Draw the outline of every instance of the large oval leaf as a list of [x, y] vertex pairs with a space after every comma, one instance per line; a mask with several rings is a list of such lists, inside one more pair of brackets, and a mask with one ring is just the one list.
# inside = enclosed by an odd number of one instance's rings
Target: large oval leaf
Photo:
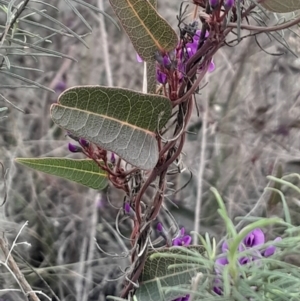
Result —
[[59, 158], [18, 158], [14, 160], [19, 163], [36, 170], [70, 180], [83, 185], [97, 190], [103, 190], [107, 185], [107, 174], [102, 170], [99, 167], [93, 160], [88, 159], [84, 159], [78, 160], [79, 159]]
[[155, 95], [145, 94], [130, 90], [118, 88], [113, 88], [97, 86], [84, 86], [72, 88], [63, 92], [58, 99], [58, 103], [51, 106], [51, 116], [54, 122], [74, 135], [88, 140], [107, 150], [113, 151], [129, 163], [142, 169], [150, 169], [154, 168], [158, 160], [158, 147], [156, 137], [156, 130], [161, 129], [169, 119], [171, 115], [171, 103], [166, 97]]
[[111, 5], [120, 20], [123, 27], [130, 39], [135, 49], [141, 58], [145, 61], [151, 61], [155, 60], [154, 56], [157, 51], [164, 52], [168, 52], [176, 48], [178, 40], [177, 35], [170, 25], [158, 14], [153, 6], [147, 0], [110, 0]]
[[265, 0], [260, 3], [260, 5], [270, 11], [280, 13], [286, 13], [295, 11], [300, 9], [300, 0]]
[[[204, 248], [201, 246], [189, 246], [188, 249], [195, 251], [195, 255], [188, 254], [180, 248], [172, 248], [171, 250], [167, 248], [161, 251], [149, 252], [144, 267], [143, 271], [139, 280], [139, 287], [136, 292], [137, 300], [152, 301], [162, 300], [159, 284], [163, 285], [165, 287], [174, 287], [190, 285], [193, 277], [198, 273], [202, 271], [203, 273], [203, 267], [196, 263], [195, 262], [195, 257], [200, 256], [204, 253]], [[183, 296], [179, 291], [171, 291], [164, 295], [164, 301], [170, 301]], [[184, 258], [169, 257], [161, 256], [159, 254], [173, 254], [184, 255]], [[170, 269], [169, 265], [181, 264], [183, 265]], [[154, 254], [157, 253], [155, 259], [150, 256]]]

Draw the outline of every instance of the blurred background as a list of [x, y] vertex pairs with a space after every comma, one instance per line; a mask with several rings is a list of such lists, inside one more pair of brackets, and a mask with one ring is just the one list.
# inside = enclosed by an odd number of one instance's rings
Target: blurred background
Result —
[[[116, 281], [129, 264], [129, 258], [110, 257], [97, 249], [94, 237], [102, 249], [113, 255], [128, 251], [129, 242], [118, 235], [115, 229], [115, 219], [123, 200], [123, 194], [110, 187], [100, 193], [61, 179], [33, 171], [13, 163], [16, 157], [75, 156], [68, 151], [69, 139], [64, 131], [53, 125], [49, 116], [49, 107], [64, 89], [78, 85], [110, 85], [139, 90], [142, 86], [143, 64], [137, 62], [135, 52], [123, 30], [119, 30], [110, 20], [74, 1], [53, 0], [47, 5], [31, 1], [29, 6], [37, 10], [46, 9], [47, 14], [67, 26], [79, 35], [83, 35], [88, 48], [77, 39], [62, 33], [62, 28], [45, 16], [36, 13], [18, 23], [18, 28], [33, 34], [26, 39], [44, 48], [62, 53], [76, 60], [48, 55], [35, 55], [37, 49], [27, 49], [26, 54], [12, 50], [10, 56], [11, 70], [0, 73], [1, 92], [0, 107], [7, 106], [8, 110], [0, 113], [0, 160], [9, 171], [7, 175], [8, 198], [6, 204], [0, 208], [0, 229], [11, 243], [27, 220], [29, 224], [21, 232], [17, 242], [28, 242], [31, 246], [20, 244], [14, 248], [13, 255], [25, 277], [34, 289], [44, 292], [51, 300], [80, 301], [106, 300], [106, 295], [118, 295], [121, 281]], [[299, 28], [295, 28], [272, 35], [263, 34], [242, 39], [239, 44], [235, 35], [228, 36], [227, 44], [215, 56], [215, 71], [207, 75], [197, 96], [198, 114], [196, 108], [189, 129], [183, 157], [185, 170], [178, 176], [172, 178], [174, 190], [187, 186], [174, 195], [169, 191], [166, 204], [178, 223], [189, 231], [195, 229], [194, 218], [196, 201], [200, 202], [200, 233], [208, 232], [219, 240], [224, 232], [224, 226], [217, 212], [217, 204], [209, 188], [216, 187], [226, 203], [229, 214], [232, 219], [249, 214], [256, 216], [282, 215], [281, 201], [264, 188], [270, 184], [266, 177], [271, 174], [279, 176], [300, 171], [300, 79], [300, 51]], [[7, 290], [19, 287], [13, 278], [2, 265], [0, 277], [0, 300], [12, 301], [24, 300], [22, 293]], [[177, 31], [180, 1], [159, 1], [159, 11]], [[299, 201], [287, 188], [281, 187], [292, 210], [292, 217], [295, 224], [300, 220]], [[107, 1], [89, 0], [85, 3], [95, 5], [117, 20]], [[69, 2], [78, 10], [93, 29], [92, 34], [75, 13]], [[120, 225], [120, 230], [127, 238], [130, 234], [131, 224], [126, 221]], [[55, 94], [39, 88], [29, 88], [30, 80], [54, 90]], [[270, 15], [266, 22], [270, 24], [283, 21], [277, 16]], [[6, 15], [1, 9], [0, 16], [1, 31], [5, 27]], [[3, 96], [25, 112], [23, 113], [4, 102]], [[5, 188], [2, 180], [0, 185], [1, 193], [4, 197]], [[109, 50], [107, 59], [103, 47], [107, 44]], [[28, 79], [26, 84], [15, 76], [21, 76]], [[267, 233], [272, 238], [273, 230]], [[6, 260], [1, 253], [0, 260]], [[11, 88], [12, 84], [20, 87]]]

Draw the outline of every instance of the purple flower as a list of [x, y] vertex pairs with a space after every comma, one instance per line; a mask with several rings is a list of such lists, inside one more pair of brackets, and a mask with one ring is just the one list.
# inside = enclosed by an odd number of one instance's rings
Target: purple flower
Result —
[[224, 2], [224, 6], [226, 10], [228, 10], [234, 6], [235, 1], [233, 0], [225, 0]]
[[130, 204], [129, 202], [125, 202], [124, 205], [124, 210], [127, 215], [132, 219], [135, 219], [135, 213], [133, 209], [132, 209]]
[[143, 60], [136, 52], [136, 58], [139, 63], [142, 63], [143, 61]]
[[[191, 42], [186, 44], [185, 58], [183, 53], [181, 53], [180, 58], [181, 56], [181, 61], [178, 66], [179, 71], [183, 73], [185, 72], [185, 66], [183, 62], [184, 61], [185, 62], [194, 55], [197, 51], [198, 46], [201, 34], [201, 30], [197, 30], [193, 38], [193, 41]], [[215, 65], [213, 61], [212, 59], [209, 65], [208, 72], [213, 72], [215, 69]], [[206, 38], [209, 36], [209, 32], [207, 31], [205, 35], [205, 39]]]
[[130, 213], [131, 207], [129, 202], [125, 202], [124, 207], [125, 212], [128, 214]]
[[180, 231], [180, 236], [174, 239], [173, 238], [172, 245], [175, 246], [187, 246], [191, 244], [192, 239], [190, 235], [185, 235], [185, 229], [182, 227]]
[[[238, 247], [238, 251], [241, 252], [252, 249], [251, 254], [243, 257], [239, 258], [239, 264], [243, 265], [247, 264], [262, 257], [269, 257], [275, 253], [276, 247], [272, 245], [261, 251], [253, 249], [262, 245], [265, 243], [265, 236], [262, 230], [257, 228], [252, 231], [246, 236]], [[225, 255], [215, 260], [215, 268], [216, 274], [222, 274], [222, 267], [229, 263], [227, 258]], [[220, 287], [220, 279], [216, 278], [215, 280], [214, 289], [215, 292], [220, 295], [222, 294], [222, 290]], [[225, 241], [222, 245], [222, 251], [223, 255], [228, 251], [228, 243]], [[275, 242], [281, 241], [281, 237], [277, 237], [274, 241]]]
[[79, 141], [80, 145], [84, 147], [88, 147], [89, 146], [89, 142], [83, 138], [80, 138]]
[[[160, 66], [162, 67], [163, 68], [169, 68], [171, 64], [171, 62], [168, 56], [165, 55], [163, 56], [159, 55], [157, 55], [157, 59], [160, 64], [161, 65], [156, 67], [156, 79], [159, 83], [164, 84], [166, 84], [167, 80], [167, 75], [163, 72], [160, 70]], [[143, 62], [143, 59], [137, 54], [136, 53], [137, 61], [139, 62]]]
[[116, 160], [115, 155], [112, 151], [110, 160], [112, 164], [114, 164]]
[[167, 82], [167, 76], [166, 74], [162, 72], [157, 68], [156, 71], [156, 78], [159, 83], [164, 84]]
[[79, 146], [75, 145], [71, 143], [69, 143], [68, 146], [69, 151], [74, 153], [81, 152], [82, 152], [82, 148]]
[[[258, 228], [247, 234], [247, 236], [243, 239], [242, 243], [238, 246], [238, 251], [240, 252], [260, 246], [264, 244], [265, 242], [265, 236], [262, 230]], [[263, 256], [268, 257], [274, 254], [277, 247], [273, 246], [269, 246], [264, 250], [260, 252], [256, 252], [259, 254], [253, 254], [257, 256], [255, 257], [259, 257]], [[216, 260], [216, 263], [221, 264], [223, 265], [228, 263], [227, 258], [225, 257]], [[228, 249], [228, 243], [225, 241], [222, 245], [222, 253], [226, 253]], [[276, 242], [283, 240], [279, 236], [273, 241]], [[242, 260], [241, 264], [245, 264], [246, 263], [250, 261], [248, 260], [248, 261]]]
[[265, 236], [262, 230], [258, 228], [250, 232], [243, 240], [239, 247], [239, 251], [242, 251], [248, 248], [252, 248], [257, 246], [262, 245], [265, 243]]
[[[268, 247], [262, 252], [262, 254], [265, 258], [266, 257], [272, 256], [275, 252], [276, 251], [276, 247], [272, 245]], [[282, 240], [282, 238], [280, 237], [276, 237], [278, 238], [275, 238], [274, 242], [278, 242]]]
[[219, 278], [216, 278], [215, 277], [213, 290], [216, 294], [221, 295], [223, 294], [222, 286], [222, 283], [220, 279]]
[[217, 259], [216, 259], [215, 263], [218, 265], [224, 266], [228, 264], [229, 263], [227, 257], [221, 257]]
[[162, 223], [159, 222], [157, 225], [157, 231], [162, 232], [163, 231], [163, 227]]
[[[201, 34], [201, 30], [197, 30], [193, 38], [193, 41], [189, 43], [186, 44], [187, 51], [189, 55], [189, 57], [193, 56], [196, 53], [198, 46]], [[207, 38], [209, 36], [209, 32], [207, 31], [206, 30], [205, 38]]]

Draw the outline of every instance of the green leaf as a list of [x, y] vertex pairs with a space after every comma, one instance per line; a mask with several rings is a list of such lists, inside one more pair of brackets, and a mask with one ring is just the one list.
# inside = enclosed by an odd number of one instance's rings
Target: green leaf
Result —
[[300, 9], [300, 0], [266, 0], [260, 3], [260, 5], [266, 9], [273, 12], [280, 13], [284, 13], [293, 12]]
[[[195, 263], [195, 257], [203, 256], [204, 248], [201, 246], [190, 246], [186, 248], [195, 251], [195, 255], [188, 254], [180, 248], [175, 248], [171, 249], [167, 248], [161, 251], [149, 252], [144, 267], [143, 271], [139, 280], [139, 287], [136, 292], [137, 300], [148, 301], [154, 301], [161, 300], [160, 289], [160, 284], [164, 287], [176, 287], [180, 286], [185, 287], [190, 286], [192, 278], [199, 272], [203, 271], [203, 267]], [[165, 294], [165, 301], [170, 301], [183, 296], [182, 293], [174, 290]], [[161, 257], [160, 254], [181, 255], [181, 258], [171, 257]], [[178, 264], [181, 266], [171, 268], [168, 266]], [[151, 258], [151, 255], [156, 254], [156, 258]]]
[[16, 158], [16, 162], [36, 170], [70, 180], [88, 187], [98, 190], [103, 190], [107, 185], [107, 176], [106, 172], [101, 169], [93, 160], [87, 159], [83, 159], [55, 158]]
[[156, 138], [156, 131], [161, 129], [169, 119], [171, 115], [171, 103], [166, 97], [141, 93], [134, 91], [125, 89], [96, 86], [83, 86], [69, 89], [63, 92], [58, 99], [58, 103], [51, 106], [51, 116], [54, 122], [74, 135], [78, 137], [84, 138], [98, 145], [102, 148], [114, 152], [126, 161], [131, 164], [145, 170], [154, 168], [158, 160], [158, 146]]
[[175, 32], [167, 22], [157, 13], [155, 9], [148, 1], [142, 0], [110, 0], [110, 3], [116, 14], [120, 20], [123, 27], [140, 57], [147, 62], [155, 60], [154, 54], [158, 51], [164, 53], [172, 50], [176, 47], [178, 40], [177, 34]]

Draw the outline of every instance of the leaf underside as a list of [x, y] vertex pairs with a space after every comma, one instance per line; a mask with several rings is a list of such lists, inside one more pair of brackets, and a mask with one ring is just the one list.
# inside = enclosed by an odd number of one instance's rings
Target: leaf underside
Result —
[[273, 12], [280, 13], [284, 13], [293, 12], [300, 9], [300, 0], [266, 0], [260, 3], [260, 5], [266, 9]]
[[156, 131], [161, 129], [169, 119], [171, 115], [171, 103], [166, 97], [155, 95], [145, 94], [130, 90], [118, 88], [113, 88], [97, 86], [83, 86], [69, 89], [63, 92], [58, 99], [58, 103], [51, 106], [51, 117], [56, 124], [78, 137], [84, 138], [106, 150], [112, 151], [129, 163], [139, 168], [147, 170], [155, 167], [158, 160], [158, 146], [156, 138]]
[[88, 159], [84, 159], [78, 160], [79, 159], [61, 158], [17, 158], [16, 162], [31, 168], [38, 171], [41, 171], [48, 174], [57, 176], [62, 178], [67, 179], [91, 188], [98, 190], [103, 190], [107, 185], [107, 174], [92, 160]]
[[[161, 287], [176, 287], [180, 286], [185, 287], [189, 286], [193, 277], [202, 270], [198, 263], [193, 266], [189, 264], [196, 263], [191, 259], [196, 256], [200, 256], [203, 251], [203, 247], [199, 246], [191, 246], [187, 249], [195, 249], [195, 256], [189, 255], [182, 251], [181, 248], [166, 249], [158, 252], [161, 253], [169, 253], [181, 255], [185, 255], [185, 259], [169, 257], [158, 257], [151, 259], [151, 255], [155, 253], [149, 251], [142, 274], [139, 280], [139, 287], [136, 292], [137, 300], [152, 301], [161, 300], [161, 297], [159, 284], [160, 282]], [[165, 301], [170, 301], [183, 296], [181, 292], [175, 291], [170, 291], [164, 295]], [[181, 266], [170, 268], [168, 267], [175, 264], [182, 264]], [[190, 266], [183, 266], [186, 264]]]
[[148, 1], [142, 0], [110, 0], [111, 5], [120, 21], [124, 29], [131, 41], [136, 51], [143, 60], [147, 62], [156, 60], [154, 54], [158, 51], [163, 52], [168, 52], [176, 48], [178, 40], [177, 34], [167, 22], [157, 13], [155, 8]]

